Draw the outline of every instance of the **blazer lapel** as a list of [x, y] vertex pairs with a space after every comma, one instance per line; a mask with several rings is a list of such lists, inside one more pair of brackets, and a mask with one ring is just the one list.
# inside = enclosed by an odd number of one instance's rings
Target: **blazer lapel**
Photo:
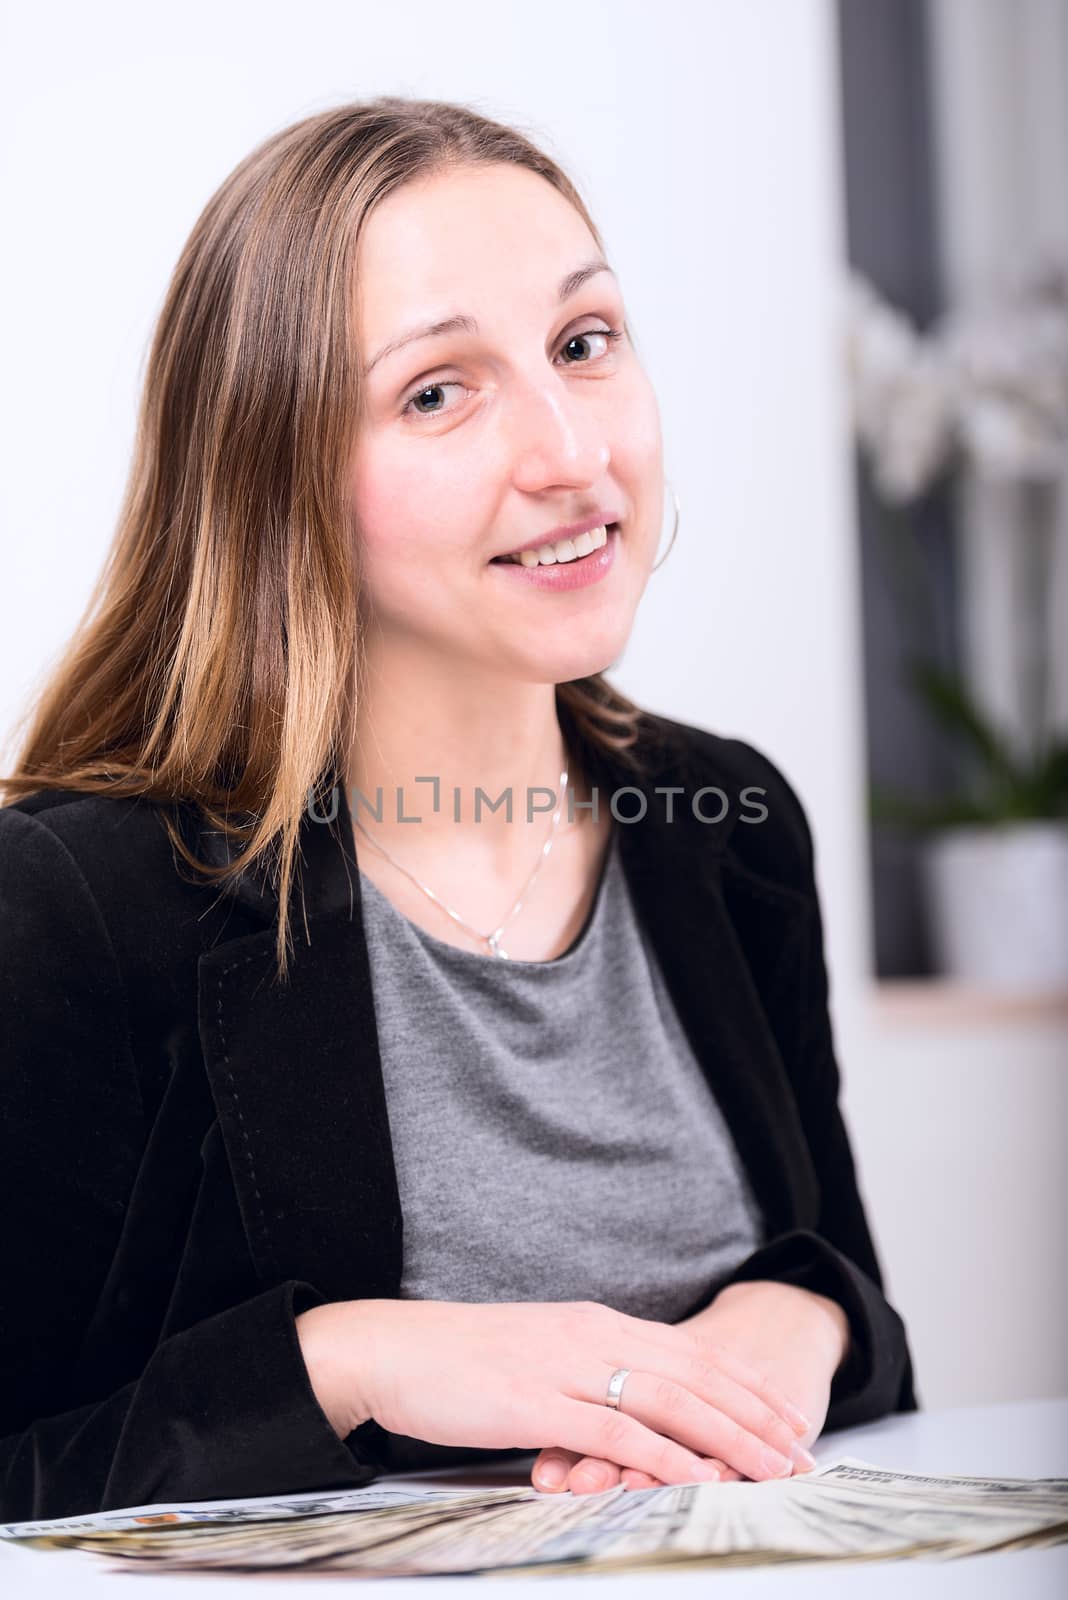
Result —
[[[227, 941], [202, 956], [199, 965], [199, 1026], [205, 1061], [255, 1269], [266, 1285], [292, 1278], [308, 1280], [329, 1299], [397, 1297], [401, 1280], [402, 1220], [380, 1061], [368, 955], [363, 935], [360, 888], [347, 805], [330, 826], [303, 818], [301, 843], [307, 934], [298, 889], [291, 909], [293, 950], [286, 984], [275, 981], [275, 927]], [[237, 881], [237, 896], [266, 916], [276, 913], [277, 898], [263, 888], [262, 878], [243, 873]]]
[[[350, 810], [339, 785], [335, 818], [328, 825], [304, 816], [301, 834], [303, 913], [299, 888], [292, 905], [293, 951], [286, 985], [274, 978], [276, 897], [256, 871], [240, 874], [231, 890], [258, 930], [221, 942], [199, 959], [199, 1025], [204, 1058], [254, 1266], [265, 1285], [293, 1278], [311, 1281], [328, 1299], [399, 1296], [402, 1271], [403, 1227], [380, 1056]], [[790, 980], [806, 907], [795, 895], [763, 883], [752, 906], [759, 949], [744, 948], [731, 907], [749, 891], [733, 871], [724, 850], [737, 817], [706, 825], [687, 817], [693, 776], [669, 764], [640, 779], [600, 753], [587, 752], [587, 769], [604, 803], [623, 787], [644, 797], [647, 808], [641, 821], [619, 823], [621, 860], [640, 917], [698, 1061], [721, 1107], [765, 1215], [769, 1237], [792, 1227], [813, 1226], [818, 1208], [817, 1182], [778, 1043], [800, 1019], [789, 1008], [798, 991]], [[671, 824], [656, 784], [688, 782]], [[200, 855], [225, 860], [221, 836], [202, 834]], [[639, 815], [641, 805], [619, 799], [619, 817]], [[780, 1016], [778, 1037], [769, 1018]]]

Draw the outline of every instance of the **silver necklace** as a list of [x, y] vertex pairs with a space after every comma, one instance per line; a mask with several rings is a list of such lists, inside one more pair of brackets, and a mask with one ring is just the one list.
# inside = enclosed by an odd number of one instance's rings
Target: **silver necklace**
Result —
[[[453, 909], [440, 899], [430, 888], [404, 867], [371, 835], [357, 817], [353, 819], [355, 825], [368, 838], [369, 842], [426, 895], [458, 924], [488, 944], [493, 956], [503, 960], [511, 959], [499, 942], [506, 926], [521, 908], [524, 900], [551, 849], [563, 809], [559, 806], [553, 814], [548, 837], [542, 847], [537, 864], [524, 885], [520, 895], [500, 925], [491, 934], [485, 934], [473, 927]], [[561, 798], [566, 792], [568, 772], [566, 766], [559, 778]]]

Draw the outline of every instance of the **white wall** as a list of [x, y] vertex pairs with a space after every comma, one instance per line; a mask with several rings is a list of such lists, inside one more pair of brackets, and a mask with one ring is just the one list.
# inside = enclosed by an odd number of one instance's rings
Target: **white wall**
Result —
[[865, 1157], [865, 1187], [892, 1277], [892, 1301], [906, 1314], [923, 1404], [932, 1408], [1067, 1394], [1068, 1279], [1065, 1222], [1068, 1212], [1063, 1136], [1068, 1125], [1068, 1024], [1061, 1020], [892, 1023], [872, 1017], [850, 1034], [852, 1128]]
[[[918, 1382], [926, 1405], [1068, 1390], [1062, 1359], [1050, 1347], [1051, 1279], [1038, 1283], [1050, 1205], [1065, 1196], [1050, 1119], [1064, 1084], [1055, 1041], [987, 1040], [981, 1065], [970, 1072], [975, 1040], [925, 1031], [889, 1035], [867, 1004], [871, 941], [865, 847], [862, 696], [856, 541], [834, 316], [844, 246], [831, 0], [638, 0], [540, 0], [536, 6], [409, 0], [401, 7], [310, 0], [303, 6], [186, 0], [178, 27], [170, 11], [104, 0], [88, 8], [69, 3], [10, 15], [3, 154], [13, 240], [2, 265], [9, 318], [2, 493], [10, 579], [0, 599], [0, 735], [75, 623], [108, 545], [129, 454], [139, 370], [170, 268], [203, 202], [234, 163], [269, 130], [342, 99], [393, 91], [461, 100], [532, 129], [579, 181], [622, 277], [633, 327], [660, 394], [669, 473], [683, 506], [677, 546], [651, 585], [616, 681], [650, 707], [760, 744], [802, 791], [816, 834], [841, 1059], [859, 1166], [895, 1298], [915, 1332]], [[1001, 1218], [1000, 1265], [1026, 1293], [992, 1292], [973, 1266]], [[989, 1147], [1006, 1203], [999, 1211], [974, 1150]], [[945, 1259], [968, 1262], [967, 1293], [951, 1294]], [[1012, 1140], [1002, 1134], [1013, 1106], [1019, 1122]]]

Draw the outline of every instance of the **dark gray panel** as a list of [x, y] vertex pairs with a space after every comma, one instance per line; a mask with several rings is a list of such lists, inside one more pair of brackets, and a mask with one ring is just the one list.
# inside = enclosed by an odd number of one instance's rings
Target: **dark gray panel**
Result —
[[[933, 172], [926, 0], [838, 0], [842, 129], [849, 262], [922, 327], [936, 315], [942, 303]], [[869, 780], [926, 795], [944, 794], [953, 783], [955, 762], [901, 681], [904, 652], [910, 648], [947, 667], [960, 661], [952, 508], [945, 490], [935, 491], [908, 511], [918, 541], [928, 605], [901, 611], [868, 474], [857, 457], [855, 473], [860, 538], [867, 756]], [[876, 976], [926, 976], [933, 970], [924, 930], [918, 863], [918, 839], [899, 829], [876, 823], [871, 832]]]

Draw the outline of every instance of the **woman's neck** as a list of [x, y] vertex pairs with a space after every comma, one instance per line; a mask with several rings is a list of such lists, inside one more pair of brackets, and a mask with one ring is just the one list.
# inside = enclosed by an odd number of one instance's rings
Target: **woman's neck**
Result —
[[411, 870], [457, 852], [476, 869], [509, 882], [529, 869], [533, 851], [549, 836], [553, 812], [562, 809], [555, 833], [574, 832], [588, 813], [575, 807], [573, 817], [559, 783], [564, 769], [575, 802], [588, 798], [581, 773], [575, 769], [558, 720], [554, 686], [520, 684], [498, 693], [464, 697], [453, 692], [432, 696], [376, 694], [359, 707], [347, 765], [346, 792], [353, 818]]

